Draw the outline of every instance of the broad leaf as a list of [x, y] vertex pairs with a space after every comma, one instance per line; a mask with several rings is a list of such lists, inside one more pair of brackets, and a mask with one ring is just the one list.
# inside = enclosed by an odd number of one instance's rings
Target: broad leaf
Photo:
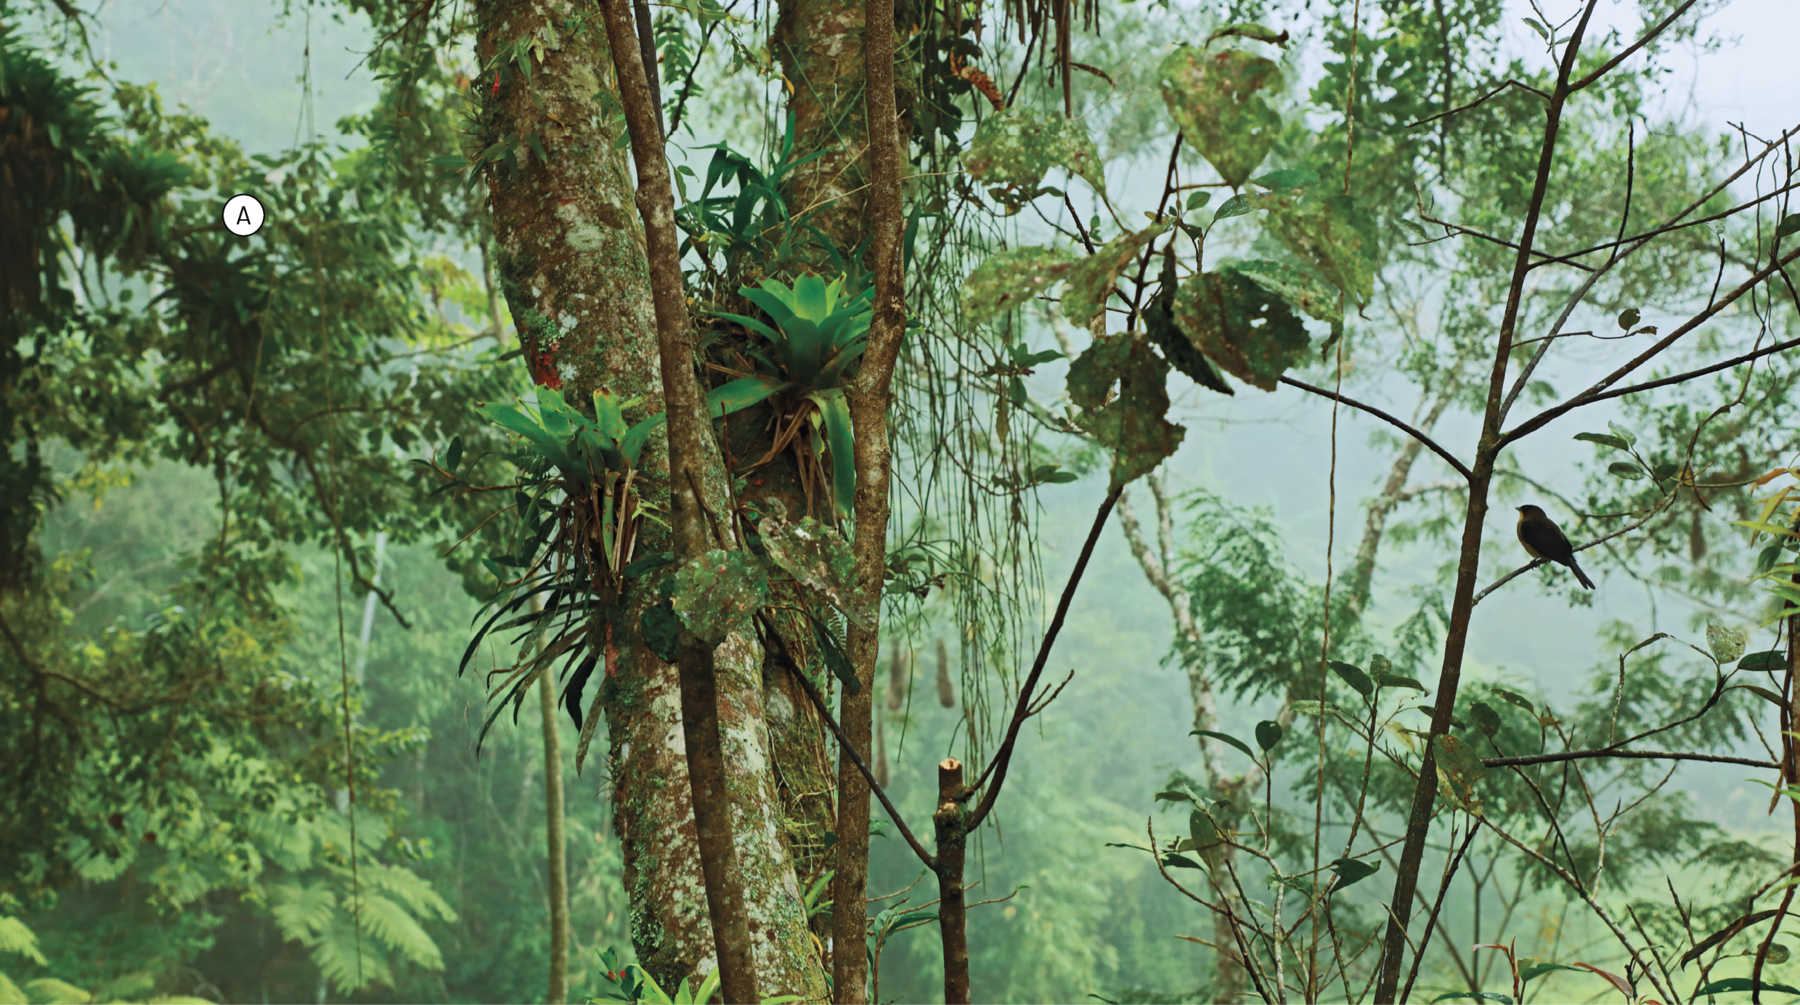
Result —
[[673, 574], [671, 601], [674, 611], [694, 634], [703, 640], [716, 645], [733, 631], [747, 627], [751, 617], [767, 599], [769, 586], [766, 570], [761, 561], [748, 552], [712, 550], [688, 562]]
[[1194, 735], [1212, 738], [1227, 744], [1241, 751], [1254, 760], [1256, 756], [1247, 745], [1240, 740], [1227, 734], [1209, 730], [1192, 730], [1189, 735]]
[[863, 627], [872, 627], [871, 613], [856, 602], [854, 558], [850, 544], [835, 530], [809, 517], [792, 524], [777, 514], [763, 517], [756, 527], [761, 541], [771, 560], [804, 586], [822, 596], [853, 622]]
[[1259, 92], [1279, 87], [1282, 80], [1278, 66], [1270, 60], [1234, 50], [1213, 53], [1183, 45], [1166, 57], [1158, 69], [1158, 82], [1165, 104], [1189, 145], [1199, 151], [1231, 187], [1242, 186], [1277, 141], [1281, 126], [1280, 117]]
[[987, 117], [978, 127], [962, 160], [965, 169], [973, 179], [988, 185], [1015, 188], [1010, 198], [1002, 196], [1002, 201], [1021, 202], [1034, 196], [1048, 169], [1059, 166], [1086, 180], [1097, 191], [1104, 191], [1105, 183], [1098, 151], [1081, 122], [1055, 114], [1017, 107]]
[[1173, 312], [1178, 284], [1172, 245], [1165, 248], [1158, 292], [1144, 311], [1146, 335], [1175, 370], [1187, 376], [1201, 386], [1226, 395], [1235, 395], [1235, 391], [1175, 323]]
[[1077, 261], [1068, 250], [1052, 247], [1028, 246], [1006, 250], [991, 256], [978, 265], [964, 281], [962, 295], [964, 315], [971, 323], [978, 323], [1017, 308], [1060, 280], [1067, 278]]
[[1354, 690], [1366, 698], [1373, 694], [1375, 685], [1369, 676], [1360, 668], [1346, 662], [1338, 661], [1329, 661], [1327, 666]]
[[1357, 303], [1366, 303], [1372, 294], [1374, 274], [1379, 264], [1379, 245], [1375, 219], [1348, 195], [1334, 195], [1319, 199], [1297, 195], [1284, 197], [1268, 196], [1262, 198], [1271, 208], [1268, 229], [1292, 251], [1315, 268], [1320, 275]]
[[1356, 858], [1343, 858], [1331, 862], [1330, 867], [1336, 874], [1338, 878], [1333, 888], [1333, 892], [1341, 890], [1365, 879], [1379, 871], [1380, 862], [1372, 864]]
[[1283, 727], [1277, 722], [1273, 720], [1262, 720], [1255, 728], [1255, 734], [1259, 745], [1265, 754], [1274, 748], [1280, 741], [1284, 734]]
[[1311, 343], [1304, 326], [1280, 297], [1267, 291], [1247, 276], [1225, 270], [1196, 276], [1182, 285], [1175, 304], [1175, 319], [1202, 352], [1230, 374], [1266, 391], [1273, 391], [1281, 374], [1299, 361]]
[[[1066, 382], [1070, 398], [1081, 410], [1075, 421], [1112, 452], [1111, 487], [1123, 486], [1150, 471], [1175, 452], [1185, 435], [1185, 428], [1167, 421], [1165, 417], [1170, 404], [1166, 388], [1167, 365], [1140, 339], [1125, 334], [1098, 339], [1071, 364]], [[1119, 389], [1116, 397], [1110, 394], [1115, 383]]]
[[1225, 263], [1220, 267], [1249, 278], [1262, 288], [1281, 297], [1293, 308], [1317, 320], [1334, 323], [1343, 321], [1340, 292], [1334, 287], [1315, 276], [1290, 266], [1264, 260]]
[[1076, 325], [1086, 326], [1103, 310], [1106, 301], [1123, 272], [1137, 259], [1141, 248], [1168, 229], [1165, 224], [1155, 224], [1142, 230], [1124, 233], [1076, 264], [1069, 272], [1061, 306], [1064, 316]]

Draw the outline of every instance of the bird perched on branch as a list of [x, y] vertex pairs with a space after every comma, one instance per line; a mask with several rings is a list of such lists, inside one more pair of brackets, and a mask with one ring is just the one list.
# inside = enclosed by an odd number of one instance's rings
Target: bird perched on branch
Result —
[[1569, 568], [1584, 588], [1592, 590], [1594, 585], [1575, 560], [1573, 547], [1567, 537], [1539, 506], [1532, 505], [1516, 507], [1520, 515], [1517, 527], [1518, 538], [1528, 554], [1534, 558], [1556, 563]]

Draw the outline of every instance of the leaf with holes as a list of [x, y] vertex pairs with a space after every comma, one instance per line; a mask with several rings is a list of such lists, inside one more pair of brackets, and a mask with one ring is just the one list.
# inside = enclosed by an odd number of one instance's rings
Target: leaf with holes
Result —
[[[1099, 338], [1068, 368], [1067, 387], [1071, 401], [1082, 410], [1074, 421], [1112, 452], [1111, 487], [1120, 487], [1149, 472], [1175, 452], [1185, 435], [1185, 427], [1168, 422], [1165, 416], [1170, 404], [1166, 388], [1167, 364], [1155, 355], [1146, 342], [1129, 334]], [[1116, 396], [1111, 393], [1115, 383], [1119, 388]]]
[[1076, 264], [1075, 257], [1067, 250], [1053, 247], [1027, 246], [1003, 251], [989, 257], [974, 269], [963, 283], [962, 300], [965, 316], [971, 323], [980, 323], [1017, 308], [1031, 300], [1044, 290], [1067, 277]]
[[1225, 371], [1265, 391], [1274, 391], [1279, 377], [1305, 355], [1311, 341], [1303, 324], [1282, 298], [1266, 290], [1248, 277], [1228, 270], [1195, 276], [1182, 285], [1176, 300], [1175, 319], [1201, 352]]
[[1173, 247], [1166, 245], [1158, 292], [1144, 311], [1145, 330], [1150, 342], [1157, 347], [1173, 368], [1207, 389], [1230, 396], [1235, 395], [1235, 391], [1175, 323], [1173, 312], [1178, 284]]
[[1262, 288], [1281, 297], [1293, 308], [1317, 320], [1328, 322], [1342, 322], [1343, 314], [1340, 306], [1341, 296], [1339, 290], [1315, 276], [1294, 267], [1264, 260], [1223, 263], [1220, 268], [1248, 277]]
[[1123, 233], [1078, 263], [1069, 271], [1061, 305], [1064, 316], [1074, 324], [1086, 326], [1102, 311], [1120, 276], [1137, 258], [1141, 248], [1168, 229], [1167, 225], [1155, 224], [1142, 230]]
[[1240, 187], [1273, 148], [1281, 128], [1280, 116], [1261, 94], [1282, 84], [1280, 68], [1271, 60], [1235, 50], [1213, 53], [1183, 45], [1169, 54], [1158, 68], [1158, 83], [1166, 106], [1188, 143], [1200, 152], [1230, 186]]
[[1709, 649], [1716, 660], [1722, 664], [1738, 659], [1743, 653], [1748, 641], [1748, 633], [1742, 628], [1731, 628], [1715, 622], [1707, 626], [1705, 632]]
[[987, 117], [978, 127], [967, 151], [962, 156], [963, 166], [972, 179], [988, 185], [1011, 189], [1010, 198], [1003, 196], [1002, 201], [1026, 201], [1035, 195], [1048, 169], [1059, 166], [1086, 180], [1097, 191], [1104, 191], [1105, 183], [1098, 151], [1082, 122], [1055, 114], [1018, 107]]

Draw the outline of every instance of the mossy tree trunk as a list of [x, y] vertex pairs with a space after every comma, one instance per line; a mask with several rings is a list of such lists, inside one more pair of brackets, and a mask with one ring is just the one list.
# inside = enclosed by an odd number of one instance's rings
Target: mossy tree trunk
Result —
[[[615, 90], [611, 54], [600, 25], [574, 4], [549, 0], [487, 0], [477, 5], [477, 52], [483, 66], [478, 148], [500, 144], [509, 154], [486, 169], [500, 278], [533, 379], [585, 410], [595, 388], [643, 401], [627, 421], [637, 421], [664, 408], [655, 322], [643, 235], [625, 152], [619, 149], [599, 92]], [[687, 774], [677, 672], [636, 640], [608, 645], [607, 674], [597, 703], [608, 728], [606, 763], [585, 769], [609, 777], [615, 827], [621, 840], [634, 946], [646, 970], [667, 987], [713, 968], [713, 948]], [[779, 836], [780, 811], [771, 776], [762, 698], [762, 652], [754, 642], [733, 635], [715, 652], [720, 728], [747, 907], [762, 993], [824, 999], [824, 976], [807, 931], [792, 862]], [[646, 501], [668, 504], [667, 458], [661, 437], [653, 437], [642, 463]], [[666, 531], [646, 521], [638, 554], [670, 549]], [[701, 489], [722, 499], [722, 470], [715, 454]], [[530, 60], [529, 78], [518, 61]]]

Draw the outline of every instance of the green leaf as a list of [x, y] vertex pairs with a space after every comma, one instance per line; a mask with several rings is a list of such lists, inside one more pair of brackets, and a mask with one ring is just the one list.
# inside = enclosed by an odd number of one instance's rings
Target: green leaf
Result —
[[[1124, 334], [1099, 338], [1070, 365], [1066, 383], [1070, 399], [1081, 411], [1074, 421], [1112, 452], [1111, 487], [1119, 487], [1149, 472], [1176, 451], [1187, 430], [1166, 420], [1169, 403], [1166, 387], [1167, 366], [1140, 337]], [[1110, 394], [1115, 383], [1119, 389], [1117, 396]]]
[[1229, 24], [1214, 30], [1207, 38], [1207, 45], [1220, 38], [1234, 36], [1243, 37], [1285, 48], [1289, 40], [1289, 33], [1285, 31], [1278, 32], [1255, 23], [1242, 22]]
[[1494, 735], [1502, 725], [1502, 721], [1496, 711], [1490, 706], [1482, 702], [1474, 702], [1470, 708], [1470, 717], [1476, 728], [1482, 732], [1490, 736]]
[[1218, 740], [1231, 746], [1241, 751], [1254, 760], [1256, 755], [1248, 746], [1240, 740], [1227, 734], [1209, 730], [1197, 730], [1190, 731], [1190, 736], [1203, 736]]
[[1214, 216], [1214, 222], [1235, 217], [1246, 215], [1260, 208], [1249, 196], [1240, 194], [1233, 196], [1220, 205]]
[[1310, 274], [1290, 266], [1264, 260], [1222, 263], [1220, 268], [1248, 277], [1260, 287], [1283, 298], [1289, 306], [1317, 320], [1331, 323], [1342, 322], [1343, 315], [1340, 305], [1342, 297], [1338, 289]]
[[1630, 480], [1641, 480], [1646, 476], [1642, 469], [1635, 463], [1623, 462], [1614, 462], [1608, 466], [1608, 472], [1616, 476]]
[[1748, 640], [1748, 633], [1740, 628], [1731, 628], [1715, 622], [1706, 626], [1706, 636], [1709, 649], [1716, 660], [1721, 664], [1730, 662], [1737, 659], [1742, 655]]
[[1380, 863], [1376, 862], [1372, 864], [1356, 858], [1342, 858], [1331, 862], [1330, 867], [1336, 874], [1338, 878], [1332, 889], [1333, 892], [1341, 890], [1365, 879], [1379, 871]]
[[1185, 203], [1185, 210], [1192, 211], [1203, 207], [1211, 200], [1212, 191], [1203, 189], [1190, 193]]
[[1284, 732], [1283, 727], [1277, 722], [1273, 720], [1262, 720], [1255, 728], [1255, 735], [1259, 746], [1265, 754], [1274, 748], [1282, 739]]
[[1609, 420], [1608, 425], [1613, 434], [1623, 440], [1629, 445], [1634, 445], [1637, 440], [1636, 434], [1627, 428], [1615, 422]]
[[1554, 963], [1533, 962], [1519, 967], [1519, 976], [1521, 985], [1548, 973], [1556, 971], [1585, 972], [1570, 966]]
[[47, 965], [46, 959], [38, 947], [36, 934], [17, 917], [0, 917], [0, 951], [22, 955], [41, 966]]
[[1154, 797], [1155, 800], [1168, 801], [1192, 801], [1192, 797], [1188, 793], [1178, 790], [1165, 790], [1157, 793]]
[[1452, 736], [1440, 735], [1435, 738], [1440, 782], [1460, 805], [1471, 812], [1479, 812], [1481, 801], [1474, 787], [1485, 778], [1486, 768], [1472, 746]]
[[1617, 317], [1616, 321], [1619, 328], [1628, 331], [1638, 324], [1641, 318], [1640, 311], [1636, 308], [1630, 308], [1621, 312]]
[[1061, 303], [1062, 314], [1075, 325], [1086, 326], [1102, 311], [1120, 276], [1138, 257], [1141, 248], [1168, 229], [1167, 225], [1155, 224], [1142, 230], [1127, 232], [1110, 241], [1091, 255], [1080, 261], [1069, 271]]
[[1761, 671], [1775, 671], [1785, 669], [1787, 664], [1786, 653], [1780, 650], [1773, 650], [1747, 654], [1740, 659], [1737, 665], [1738, 670]]
[[1766, 688], [1756, 685], [1740, 684], [1732, 687], [1747, 690], [1765, 699], [1780, 708], [1787, 708], [1787, 702], [1777, 693]]
[[808, 613], [815, 639], [827, 668], [838, 678], [846, 693], [854, 695], [860, 692], [861, 684], [856, 675], [854, 667], [831, 628], [821, 619]]
[[1193, 46], [1176, 47], [1158, 67], [1158, 82], [1165, 104], [1189, 145], [1201, 153], [1230, 186], [1240, 187], [1273, 148], [1281, 129], [1280, 117], [1260, 93], [1281, 86], [1281, 70], [1272, 60], [1233, 50], [1213, 54]]
[[1434, 1003], [1457, 999], [1488, 1000], [1499, 1002], [1503, 1005], [1513, 1005], [1513, 999], [1507, 994], [1499, 993], [1458, 991], [1442, 994], [1431, 1000]]
[[735, 379], [712, 389], [707, 395], [707, 404], [711, 417], [717, 419], [755, 405], [775, 394], [793, 386], [792, 382], [782, 381], [772, 377], [760, 375], [753, 375]]
[[749, 552], [740, 550], [728, 551], [714, 549], [685, 563], [673, 574], [671, 600], [674, 610], [693, 633], [707, 643], [718, 644], [735, 630], [747, 629], [752, 616], [767, 600], [769, 589], [767, 572], [762, 562]]
[[1532, 18], [1527, 17], [1521, 19], [1545, 40], [1549, 42], [1550, 36], [1549, 31], [1539, 22]]
[[1314, 267], [1320, 276], [1358, 304], [1367, 303], [1372, 293], [1374, 276], [1380, 262], [1379, 237], [1374, 217], [1349, 195], [1332, 195], [1322, 199], [1272, 193], [1261, 200], [1272, 209], [1267, 228], [1296, 255]]
[[972, 271], [963, 284], [962, 297], [965, 316], [972, 323], [980, 323], [1021, 306], [1055, 283], [1066, 278], [1076, 264], [1074, 256], [1068, 250], [1052, 247], [1028, 246], [1003, 251], [986, 259]]
[[853, 513], [856, 476], [853, 443], [853, 426], [847, 398], [840, 387], [810, 393], [807, 398], [818, 406], [831, 462], [835, 512], [839, 519], [848, 519]]
[[1160, 273], [1158, 292], [1144, 311], [1146, 335], [1173, 368], [1207, 389], [1230, 396], [1236, 393], [1198, 349], [1190, 338], [1179, 329], [1174, 320], [1173, 311], [1178, 285], [1173, 246], [1169, 244], [1164, 251], [1164, 262]]
[[1166, 866], [1201, 870], [1205, 867], [1181, 854], [1169, 853], [1164, 856], [1162, 860]]
[[1383, 687], [1401, 687], [1413, 689], [1422, 692], [1426, 692], [1430, 690], [1412, 677], [1393, 674], [1382, 674], [1377, 679], [1377, 683]]
[[1498, 688], [1493, 688], [1493, 693], [1504, 700], [1520, 708], [1535, 717], [1538, 713], [1531, 701], [1518, 693], [1509, 690]]
[[462, 458], [464, 447], [462, 438], [459, 434], [452, 439], [445, 456], [445, 470], [454, 473]]
[[1785, 216], [1776, 227], [1775, 233], [1777, 237], [1786, 236], [1800, 231], [1800, 213], [1793, 213]]
[[1704, 996], [1727, 993], [1747, 993], [1758, 989], [1790, 995], [1800, 995], [1800, 989], [1781, 983], [1767, 981], [1753, 982], [1749, 977], [1732, 977], [1713, 981], [1696, 991], [1692, 997], [1697, 998]]
[[1376, 685], [1362, 669], [1346, 662], [1338, 661], [1329, 661], [1328, 666], [1335, 673], [1354, 690], [1366, 698], [1373, 694]]
[[784, 510], [767, 516], [757, 524], [757, 531], [770, 559], [802, 585], [822, 597], [860, 627], [874, 627], [873, 612], [856, 600], [855, 559], [849, 542], [837, 531], [809, 517], [792, 524], [784, 518]]
[[1622, 450], [1628, 450], [1631, 444], [1619, 436], [1601, 433], [1583, 432], [1575, 435], [1574, 440], [1593, 442], [1613, 449]]
[[1291, 311], [1285, 301], [1246, 276], [1229, 270], [1194, 276], [1181, 286], [1174, 309], [1174, 318], [1200, 351], [1229, 373], [1265, 391], [1273, 391], [1281, 374], [1301, 360], [1311, 342], [1303, 324]]
[[1316, 172], [1302, 168], [1293, 168], [1274, 171], [1251, 180], [1256, 184], [1273, 191], [1284, 191], [1289, 189], [1309, 187], [1318, 183], [1320, 179]]
[[1098, 193], [1106, 190], [1099, 153], [1082, 122], [1053, 113], [1015, 107], [983, 119], [961, 160], [970, 177], [984, 184], [1011, 188], [1015, 191], [999, 198], [1020, 204], [1034, 195], [1050, 167], [1062, 167], [1087, 181]]

